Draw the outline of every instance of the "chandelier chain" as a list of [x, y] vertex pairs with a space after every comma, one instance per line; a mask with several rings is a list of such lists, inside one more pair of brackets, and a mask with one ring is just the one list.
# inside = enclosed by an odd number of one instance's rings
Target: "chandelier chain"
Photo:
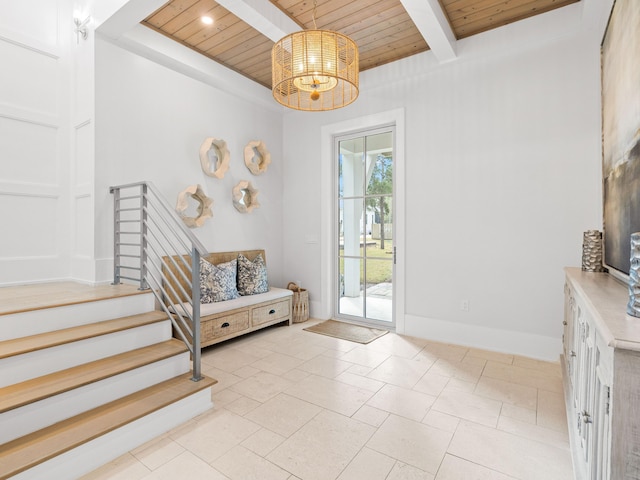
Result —
[[314, 29], [317, 30], [316, 19], [317, 4], [317, 0], [314, 0], [314, 6], [312, 14], [312, 18], [314, 26]]

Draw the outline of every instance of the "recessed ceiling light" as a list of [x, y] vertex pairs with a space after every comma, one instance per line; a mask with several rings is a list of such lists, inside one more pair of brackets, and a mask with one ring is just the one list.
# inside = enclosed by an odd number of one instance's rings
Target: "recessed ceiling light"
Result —
[[202, 23], [206, 24], [207, 25], [212, 25], [214, 22], [213, 18], [209, 16], [202, 16], [201, 19]]

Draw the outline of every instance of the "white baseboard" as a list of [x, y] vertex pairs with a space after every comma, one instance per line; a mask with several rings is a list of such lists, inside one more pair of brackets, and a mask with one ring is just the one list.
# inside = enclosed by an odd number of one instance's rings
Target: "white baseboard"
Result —
[[561, 339], [533, 334], [460, 323], [409, 315], [405, 315], [405, 324], [404, 334], [430, 340], [461, 345], [503, 353], [514, 354], [549, 361], [558, 361], [561, 350]]
[[95, 259], [95, 280], [97, 284], [109, 283], [113, 282], [113, 273], [114, 269], [113, 262], [114, 264], [113, 258], [104, 258], [100, 259]]
[[74, 281], [85, 283], [91, 283], [95, 282], [95, 265], [92, 257], [80, 255], [72, 255], [70, 265], [71, 269], [70, 276]]

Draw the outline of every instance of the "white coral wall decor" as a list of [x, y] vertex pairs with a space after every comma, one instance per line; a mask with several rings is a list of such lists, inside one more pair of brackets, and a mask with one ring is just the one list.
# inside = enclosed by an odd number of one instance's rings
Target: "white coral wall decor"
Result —
[[[181, 192], [179, 193], [176, 206], [176, 211], [188, 227], [192, 228], [201, 227], [207, 219], [212, 217], [212, 209], [213, 201], [211, 198], [207, 197], [200, 185], [191, 185]], [[191, 198], [195, 199], [198, 203], [197, 212], [197, 216], [193, 217], [187, 216], [186, 212], [189, 206], [189, 199]]]
[[244, 160], [246, 166], [253, 175], [260, 175], [266, 171], [271, 162], [271, 155], [262, 141], [251, 141], [245, 146], [244, 153]]
[[233, 203], [234, 207], [241, 213], [250, 213], [251, 211], [259, 206], [257, 198], [259, 191], [252, 186], [251, 182], [242, 180], [232, 189]]
[[199, 155], [202, 168], [205, 173], [209, 176], [221, 179], [228, 170], [230, 161], [230, 154], [225, 140], [209, 137], [201, 144]]

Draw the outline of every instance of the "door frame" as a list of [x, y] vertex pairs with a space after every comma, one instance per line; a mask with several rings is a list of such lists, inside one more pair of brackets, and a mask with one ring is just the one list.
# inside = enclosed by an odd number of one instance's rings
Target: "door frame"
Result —
[[332, 318], [335, 313], [334, 295], [337, 290], [337, 264], [334, 260], [336, 255], [334, 241], [336, 233], [334, 208], [335, 202], [334, 137], [391, 125], [395, 125], [394, 177], [395, 211], [394, 218], [396, 257], [394, 280], [394, 315], [396, 332], [402, 334], [405, 330], [405, 206], [405, 174], [404, 170], [405, 160], [405, 110], [401, 108], [322, 126], [321, 131], [321, 206], [320, 231], [321, 263], [320, 267], [321, 281], [321, 318]]

